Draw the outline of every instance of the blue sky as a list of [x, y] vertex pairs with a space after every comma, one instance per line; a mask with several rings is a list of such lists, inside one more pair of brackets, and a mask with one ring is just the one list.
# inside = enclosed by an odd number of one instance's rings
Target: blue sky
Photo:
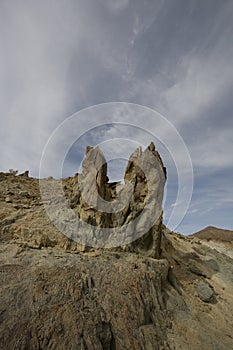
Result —
[[[177, 230], [185, 234], [194, 232], [208, 225], [214, 225], [233, 230], [233, 188], [232, 183], [233, 161], [233, 101], [232, 97], [233, 87], [233, 2], [229, 0], [156, 0], [83, 0], [25, 1], [3, 0], [0, 3], [0, 147], [0, 171], [7, 171], [10, 167], [22, 171], [29, 169], [33, 176], [38, 176], [40, 160], [44, 146], [54, 129], [65, 119], [79, 110], [95, 104], [116, 101], [122, 101], [140, 104], [156, 110], [169, 120], [176, 128], [188, 147], [194, 167], [194, 187], [193, 196], [188, 212]], [[168, 164], [169, 177], [165, 207], [165, 219], [175, 202], [177, 187], [177, 180], [174, 164], [158, 142], [158, 147]], [[64, 163], [67, 167], [63, 173], [73, 172], [80, 160], [81, 153], [86, 143], [94, 144], [96, 139], [91, 133], [84, 138], [76, 159], [74, 148]], [[56, 170], [52, 167], [47, 171], [56, 177]], [[121, 165], [120, 174], [124, 166], [122, 161]]]

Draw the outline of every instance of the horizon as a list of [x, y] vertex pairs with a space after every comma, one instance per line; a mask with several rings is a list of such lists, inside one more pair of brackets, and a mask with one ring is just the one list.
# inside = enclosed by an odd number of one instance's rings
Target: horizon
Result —
[[[233, 230], [228, 229], [224, 227], [220, 227], [209, 225], [204, 227], [203, 227], [198, 231], [197, 231], [187, 234], [178, 231], [176, 230], [170, 232], [172, 232], [183, 235], [184, 236], [191, 236], [194, 234], [198, 233], [207, 229], [216, 229], [222, 231], [226, 231], [233, 232]], [[43, 179], [52, 178], [55, 180], [59, 181], [61, 180], [65, 180], [69, 178], [74, 178], [77, 174], [81, 174], [79, 173], [77, 173], [72, 176], [68, 175], [67, 177], [61, 177], [63, 178], [55, 177], [50, 176], [42, 178], [30, 176], [30, 170], [28, 174], [29, 178], [39, 180]], [[25, 172], [21, 173], [17, 172], [19, 171], [15, 169], [9, 169], [9, 171], [7, 172], [1, 172], [5, 174], [10, 174], [16, 176], [16, 177], [19, 176], [21, 177]], [[124, 180], [118, 181], [109, 181], [111, 180], [110, 177], [108, 182], [109, 184], [119, 182], [117, 183], [125, 184]], [[170, 230], [169, 227], [164, 224], [164, 222], [162, 223], [167, 227], [165, 228]]]

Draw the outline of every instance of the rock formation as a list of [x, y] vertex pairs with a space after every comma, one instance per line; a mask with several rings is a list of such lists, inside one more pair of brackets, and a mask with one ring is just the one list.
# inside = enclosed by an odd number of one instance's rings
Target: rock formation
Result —
[[[53, 224], [48, 216], [40, 196], [39, 180], [29, 177], [27, 173], [22, 176], [11, 173], [0, 173], [0, 349], [35, 350], [43, 349], [116, 350], [204, 350], [215, 349], [224, 350], [233, 348], [233, 300], [232, 296], [233, 284], [233, 247], [230, 233], [220, 243], [221, 231], [214, 229], [214, 241], [208, 231], [203, 238], [198, 236], [187, 237], [171, 232], [162, 225], [162, 215], [145, 235], [124, 247], [108, 249], [97, 249], [85, 246], [65, 236]], [[125, 184], [109, 183], [106, 175], [107, 171], [104, 158], [98, 150], [90, 148], [84, 161], [82, 174], [88, 176], [87, 168], [97, 175], [96, 186], [101, 196], [94, 197], [98, 201], [91, 204], [85, 202], [81, 195], [85, 181], [81, 174], [62, 180], [62, 187], [73, 209], [69, 209], [69, 221], [74, 220], [74, 214], [83, 216], [84, 220], [93, 220], [94, 227], [105, 226], [106, 222], [119, 225], [144, 209], [150, 185], [148, 181], [153, 172], [151, 202], [161, 210], [160, 199], [164, 190], [155, 184], [164, 184], [165, 174], [161, 160], [151, 144], [148, 149], [143, 152], [139, 149], [130, 157], [125, 176]], [[130, 199], [128, 208], [115, 213], [110, 210], [104, 213], [106, 217], [93, 207], [106, 203], [118, 202], [121, 192], [123, 205], [126, 197]], [[49, 178], [44, 180], [49, 186], [54, 196], [50, 201], [60, 203], [57, 190], [58, 180]], [[80, 188], [78, 179], [81, 175]]]
[[[121, 247], [125, 250], [139, 252], [155, 257], [159, 257], [161, 235], [162, 215], [162, 208], [163, 192], [166, 179], [166, 172], [161, 159], [152, 142], [144, 152], [140, 147], [130, 156], [124, 178], [126, 184], [114, 183], [109, 183], [107, 175], [107, 164], [103, 154], [99, 148], [87, 147], [86, 156], [82, 165], [82, 173], [77, 176], [72, 190], [74, 194], [71, 200], [71, 205], [81, 220], [91, 225], [95, 236], [100, 240], [101, 236], [98, 232], [98, 228], [111, 228], [110, 238], [103, 235], [103, 241], [111, 240], [117, 247], [117, 241], [121, 242]], [[121, 231], [116, 228], [123, 227]], [[79, 232], [82, 230], [79, 226]]]

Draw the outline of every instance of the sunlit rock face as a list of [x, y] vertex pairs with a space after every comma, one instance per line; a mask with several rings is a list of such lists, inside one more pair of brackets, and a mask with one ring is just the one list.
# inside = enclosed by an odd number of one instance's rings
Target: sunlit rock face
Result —
[[[109, 183], [107, 175], [107, 164], [104, 156], [99, 147], [87, 147], [86, 156], [82, 165], [82, 172], [76, 178], [74, 194], [71, 200], [71, 205], [81, 220], [89, 224], [92, 228], [89, 233], [94, 235], [95, 244], [99, 240], [100, 247], [121, 246], [121, 249], [128, 251], [134, 251], [155, 257], [159, 257], [160, 248], [162, 217], [162, 205], [165, 181], [166, 181], [166, 170], [163, 165], [161, 158], [155, 148], [152, 142], [143, 152], [141, 146], [135, 150], [130, 157], [126, 168], [124, 177], [125, 183]], [[99, 228], [109, 229], [105, 233]]]

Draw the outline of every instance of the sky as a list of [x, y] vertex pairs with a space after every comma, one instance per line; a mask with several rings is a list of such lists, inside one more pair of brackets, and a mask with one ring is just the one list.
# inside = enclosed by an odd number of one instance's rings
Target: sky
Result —
[[[45, 146], [53, 131], [73, 114], [83, 109], [97, 104], [121, 101], [146, 106], [163, 115], [176, 129], [184, 141], [192, 160], [194, 179], [193, 195], [185, 217], [177, 228], [180, 233], [189, 234], [211, 225], [233, 230], [233, 188], [232, 184], [233, 162], [233, 64], [233, 0], [74, 0], [28, 1], [0, 0], [0, 172], [13, 168], [22, 172], [28, 169], [31, 175], [38, 177], [41, 157]], [[64, 162], [63, 175], [72, 175], [79, 166], [86, 144], [96, 145], [101, 140], [115, 138], [116, 126], [110, 125], [85, 134], [77, 145], [72, 146]], [[163, 158], [168, 170], [167, 194], [164, 209], [165, 222], [172, 208], [176, 206], [177, 178], [175, 162], [160, 142], [155, 137], [156, 145]], [[127, 161], [123, 160], [110, 166], [110, 179], [121, 178]], [[121, 129], [118, 133], [134, 140], [135, 133]], [[49, 174], [56, 177], [57, 173], [52, 165], [47, 169]], [[150, 144], [149, 135], [142, 140]], [[129, 151], [126, 145], [125, 154]]]

